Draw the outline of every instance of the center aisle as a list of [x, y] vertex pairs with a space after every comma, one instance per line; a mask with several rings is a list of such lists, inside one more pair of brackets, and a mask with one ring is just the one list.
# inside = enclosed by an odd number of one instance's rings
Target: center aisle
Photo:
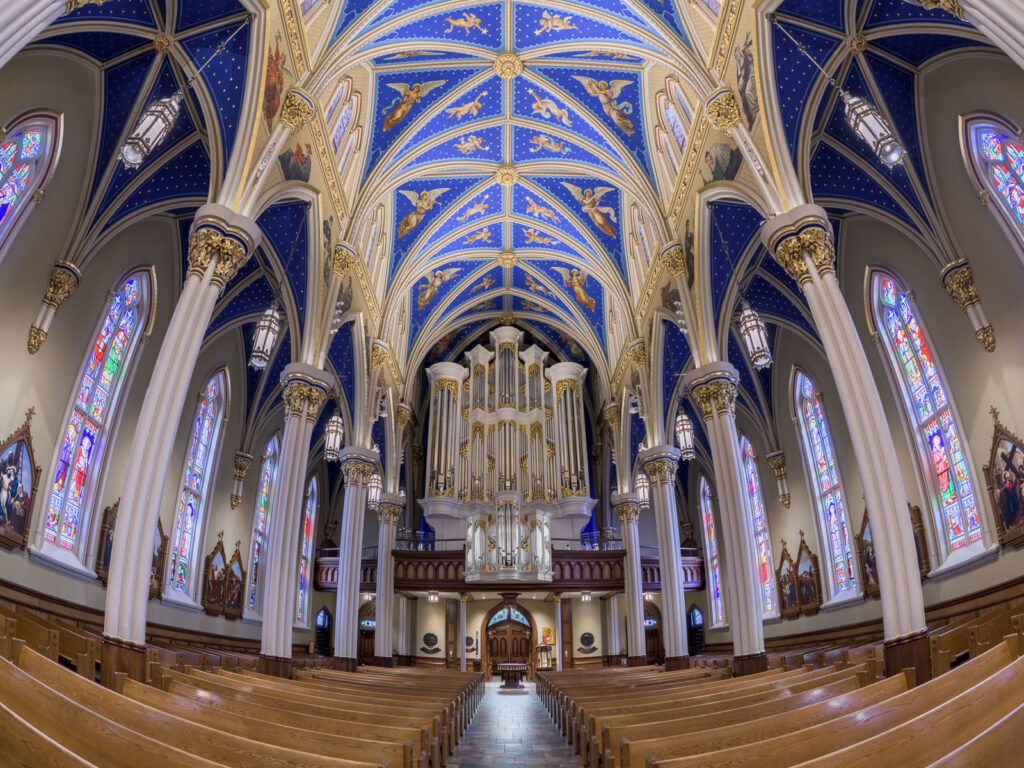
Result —
[[534, 683], [524, 683], [529, 694], [498, 694], [500, 682], [487, 682], [484, 697], [471, 723], [448, 763], [449, 768], [582, 768], [583, 764], [557, 730], [535, 693]]

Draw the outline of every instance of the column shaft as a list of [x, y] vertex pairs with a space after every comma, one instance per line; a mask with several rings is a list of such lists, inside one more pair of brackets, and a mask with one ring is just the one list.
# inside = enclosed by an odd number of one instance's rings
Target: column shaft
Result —
[[404, 508], [404, 501], [403, 497], [386, 494], [380, 500], [378, 515], [379, 523], [376, 590], [377, 600], [374, 655], [376, 665], [388, 667], [393, 666], [394, 564], [392, 552], [395, 544], [396, 526]]
[[464, 672], [467, 671], [467, 650], [465, 641], [467, 628], [467, 619], [466, 614], [467, 596], [461, 594], [459, 604], [459, 635], [458, 639], [459, 647], [460, 671]]
[[637, 666], [646, 664], [646, 639], [645, 635], [642, 591], [643, 587], [641, 571], [638, 525], [639, 508], [635, 494], [614, 494], [611, 499], [614, 511], [618, 517], [624, 550], [626, 625], [628, 665]]
[[0, 29], [4, 32], [0, 45], [0, 69], [25, 46], [54, 21], [67, 11], [67, 0], [47, 0], [43, 2], [36, 0], [5, 0], [4, 7], [0, 8]]
[[562, 632], [562, 621], [561, 596], [555, 595], [555, 640], [556, 662], [555, 670], [561, 672], [563, 669], [563, 654], [562, 647], [563, 643]]

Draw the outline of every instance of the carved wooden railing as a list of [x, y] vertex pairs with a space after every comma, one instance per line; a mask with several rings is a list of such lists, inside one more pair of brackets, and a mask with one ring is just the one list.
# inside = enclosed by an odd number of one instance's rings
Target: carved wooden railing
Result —
[[[565, 590], [620, 590], [624, 588], [624, 550], [553, 550], [552, 555], [553, 580], [549, 582], [486, 582], [481, 585], [542, 587]], [[394, 582], [395, 589], [412, 590], [445, 589], [465, 589], [464, 570], [464, 553], [459, 550], [422, 551], [394, 550], [393, 554], [395, 571]], [[322, 550], [315, 563], [315, 589], [325, 591], [336, 591], [338, 583], [338, 558], [336, 550]], [[699, 555], [687, 553], [681, 555], [684, 591], [700, 591], [705, 585], [703, 560]], [[644, 591], [661, 591], [660, 565], [658, 557], [641, 557], [641, 575]], [[361, 562], [360, 591], [373, 592], [376, 586], [377, 558], [363, 558]]]

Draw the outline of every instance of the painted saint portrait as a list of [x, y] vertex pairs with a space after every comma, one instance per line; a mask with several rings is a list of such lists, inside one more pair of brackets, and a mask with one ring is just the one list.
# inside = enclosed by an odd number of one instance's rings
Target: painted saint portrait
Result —
[[27, 542], [33, 504], [37, 489], [40, 470], [34, 463], [29, 427], [34, 410], [29, 409], [23, 426], [13, 433], [0, 448], [0, 546], [24, 548]]
[[207, 569], [208, 578], [204, 587], [203, 605], [207, 613], [214, 615], [221, 613], [225, 602], [227, 570], [223, 547], [216, 548], [208, 562]]
[[752, 130], [759, 113], [759, 105], [757, 97], [757, 89], [751, 36], [748, 32], [742, 46], [737, 46], [733, 51], [736, 64], [737, 87], [748, 130]]
[[302, 143], [297, 143], [294, 149], [287, 149], [277, 157], [283, 174], [286, 180], [309, 182], [311, 174], [312, 160], [312, 152], [310, 144], [306, 143], [303, 148]]
[[238, 558], [233, 558], [232, 562], [226, 573], [225, 582], [225, 613], [241, 615], [242, 610], [242, 595], [244, 583], [244, 573]]
[[1024, 442], [999, 421], [997, 409], [993, 408], [989, 410], [993, 417], [994, 427], [993, 439], [989, 462], [983, 468], [996, 518], [1000, 545], [1020, 547], [1024, 544]]
[[781, 563], [779, 571], [779, 591], [781, 602], [781, 611], [784, 615], [788, 613], [794, 613], [798, 611], [799, 607], [796, 582], [794, 576], [792, 563], [787, 559]]
[[281, 37], [279, 32], [275, 37], [274, 50], [268, 50], [268, 56], [265, 77], [263, 108], [263, 115], [268, 131], [272, 131], [275, 119], [281, 106], [285, 87], [285, 65], [287, 60], [286, 55], [280, 50]]
[[739, 171], [743, 158], [741, 151], [730, 143], [720, 142], [710, 146], [704, 156], [704, 162], [711, 174], [711, 179], [705, 177], [702, 170], [701, 175], [705, 184], [723, 180], [734, 180]]

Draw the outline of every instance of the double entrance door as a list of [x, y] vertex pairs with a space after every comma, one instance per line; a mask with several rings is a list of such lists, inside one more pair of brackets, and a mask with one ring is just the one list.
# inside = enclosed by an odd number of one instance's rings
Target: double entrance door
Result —
[[530, 629], [516, 621], [508, 620], [487, 628], [487, 649], [489, 670], [492, 675], [497, 675], [497, 664], [507, 662], [527, 664], [532, 675], [532, 638]]

